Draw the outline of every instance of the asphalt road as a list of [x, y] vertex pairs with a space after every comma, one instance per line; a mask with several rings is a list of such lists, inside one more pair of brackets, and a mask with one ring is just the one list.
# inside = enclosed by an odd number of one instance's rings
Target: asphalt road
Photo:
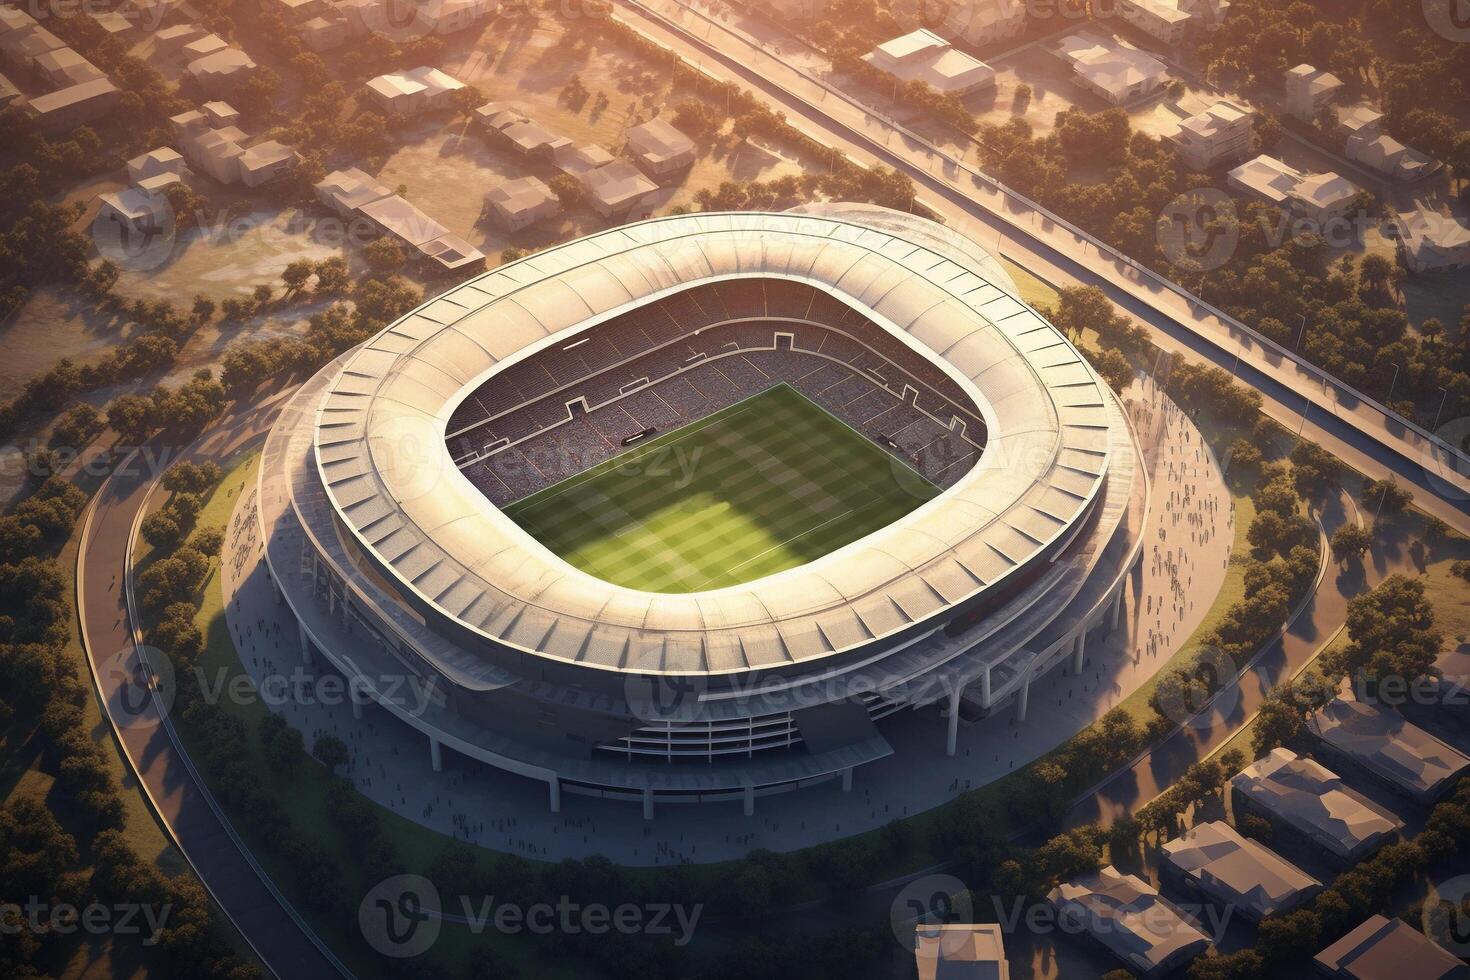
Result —
[[[135, 647], [135, 626], [124, 589], [131, 541], [161, 467], [151, 462], [158, 447], [149, 445], [116, 469], [100, 487], [86, 514], [77, 571], [78, 601], [82, 635], [102, 704], [128, 759], [167, 830], [211, 895], [268, 969], [284, 980], [341, 976], [339, 965], [317, 944], [235, 838], [177, 740], [170, 721], [159, 706], [167, 695], [153, 696], [142, 683]], [[280, 400], [274, 398], [234, 419], [230, 426], [213, 429], [190, 454], [223, 459], [266, 432]]]

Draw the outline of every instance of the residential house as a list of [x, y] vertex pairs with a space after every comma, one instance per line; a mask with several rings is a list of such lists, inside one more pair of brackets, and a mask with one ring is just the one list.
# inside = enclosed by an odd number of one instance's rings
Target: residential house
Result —
[[1307, 718], [1307, 728], [1322, 741], [1329, 752], [1363, 767], [1397, 790], [1424, 804], [1430, 804], [1445, 794], [1470, 766], [1470, 758], [1428, 732], [1408, 722], [1397, 711], [1343, 695]]
[[465, 88], [464, 84], [441, 70], [426, 65], [411, 70], [388, 73], [367, 81], [367, 90], [374, 102], [390, 116], [402, 118], [450, 108], [455, 93]]
[[1229, 908], [1238, 908], [1256, 922], [1269, 915], [1291, 910], [1315, 896], [1323, 888], [1321, 883], [1259, 843], [1242, 836], [1227, 823], [1218, 820], [1194, 825], [1180, 837], [1164, 843], [1161, 869], [1175, 874], [1191, 887]]
[[105, 116], [114, 109], [121, 95], [120, 91], [105, 77], [53, 91], [31, 99], [27, 104], [28, 112], [38, 128], [47, 133], [59, 133], [69, 131]]
[[1182, 120], [1178, 131], [1169, 137], [1185, 164], [1195, 171], [1205, 171], [1223, 163], [1237, 161], [1250, 154], [1253, 114], [1237, 105], [1221, 100], [1199, 113]]
[[1286, 111], [1304, 122], [1315, 122], [1320, 112], [1331, 104], [1344, 86], [1343, 82], [1331, 73], [1319, 70], [1309, 64], [1301, 64], [1290, 70], [1285, 77]]
[[1310, 175], [1290, 167], [1278, 159], [1263, 154], [1229, 171], [1229, 183], [1244, 193], [1271, 204], [1290, 209], [1323, 225], [1347, 213], [1358, 199], [1362, 189], [1334, 173]]
[[995, 84], [995, 72], [986, 64], [953, 48], [951, 44], [930, 30], [921, 29], [885, 42], [863, 57], [866, 63], [894, 77], [901, 83], [923, 82], [945, 95], [963, 96]]
[[1324, 852], [1344, 862], [1357, 862], [1382, 845], [1404, 825], [1396, 815], [1344, 784], [1338, 775], [1310, 758], [1301, 758], [1289, 749], [1278, 748], [1241, 771], [1231, 779], [1232, 790], [1243, 802], [1312, 840]]
[[514, 232], [540, 221], [557, 215], [561, 209], [559, 199], [542, 181], [534, 177], [524, 177], [507, 181], [492, 188], [487, 196], [486, 201], [496, 224], [505, 231]]
[[918, 980], [1010, 980], [1001, 927], [993, 924], [937, 924], [919, 923], [915, 929], [915, 956]]
[[1125, 875], [1110, 866], [1057, 885], [1048, 895], [1048, 901], [1066, 925], [1087, 934], [1128, 966], [1136, 974], [1145, 978], [1159, 977], [1183, 966], [1209, 948], [1210, 939], [1187, 920], [1148, 883], [1134, 875]]
[[1111, 104], [1120, 106], [1162, 90], [1168, 79], [1167, 69], [1163, 63], [1122, 40], [1089, 32], [1066, 36], [1054, 46], [1055, 52], [1072, 67], [1075, 80]]
[[627, 133], [627, 150], [634, 160], [649, 176], [658, 179], [687, 170], [695, 162], [696, 150], [694, 142], [660, 116], [629, 129]]
[[1454, 955], [1402, 920], [1374, 915], [1336, 942], [1319, 952], [1313, 960], [1319, 974], [1339, 980], [1463, 980], [1470, 976], [1470, 967]]

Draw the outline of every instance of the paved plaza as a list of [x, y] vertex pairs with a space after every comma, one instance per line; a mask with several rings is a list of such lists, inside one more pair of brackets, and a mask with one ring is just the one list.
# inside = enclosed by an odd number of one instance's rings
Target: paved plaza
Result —
[[[639, 805], [564, 794], [561, 814], [548, 812], [546, 784], [506, 774], [444, 750], [442, 772], [433, 772], [427, 738], [370, 704], [357, 721], [349, 704], [274, 704], [311, 744], [328, 733], [344, 740], [353, 758], [345, 774], [370, 798], [423, 826], [489, 848], [549, 861], [601, 854], [623, 865], [648, 865], [733, 859], [755, 848], [792, 850], [875, 829], [893, 819], [922, 812], [1025, 765], [1083, 728], [1134, 691], [1165, 664], [1198, 625], [1224, 581], [1234, 534], [1231, 501], [1218, 464], [1192, 423], [1149, 382], [1137, 383], [1124, 394], [1152, 476], [1154, 498], [1140, 566], [1129, 582], [1123, 619], [1115, 631], [1092, 637], [1079, 675], [1064, 666], [1033, 682], [1027, 721], [1017, 725], [1015, 705], [1006, 703], [985, 719], [961, 727], [955, 756], [945, 755], [946, 723], [934, 708], [896, 714], [880, 724], [895, 753], [856, 771], [850, 793], [837, 782], [757, 799], [754, 816], [746, 817], [739, 802], [694, 806], [660, 801], [653, 820], [645, 820]], [[222, 579], [229, 626], [244, 668], [259, 686], [271, 675], [289, 676], [304, 669], [295, 621], [288, 606], [277, 603], [262, 562], [253, 477], [238, 502], [226, 536]]]

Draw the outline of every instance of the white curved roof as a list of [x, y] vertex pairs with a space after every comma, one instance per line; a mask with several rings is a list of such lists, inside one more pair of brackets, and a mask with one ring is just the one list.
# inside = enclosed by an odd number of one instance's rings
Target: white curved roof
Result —
[[[651, 672], [734, 672], [806, 661], [861, 646], [924, 621], [997, 582], [1069, 531], [1100, 490], [1110, 451], [1102, 384], [1063, 335], [983, 273], [993, 261], [957, 262], [952, 233], [934, 234], [915, 218], [863, 222], [860, 213], [702, 214], [653, 219], [568, 243], [468, 281], [404, 317], [348, 357], [317, 408], [316, 453], [320, 476], [344, 527], [396, 577], [400, 585], [475, 632], [514, 649], [597, 668]], [[509, 364], [627, 310], [701, 282], [759, 276], [793, 278], [825, 290], [943, 366], [972, 397], [987, 421], [988, 445], [978, 464], [948, 491], [887, 527], [809, 564], [723, 590], [683, 594], [649, 594], [609, 584], [563, 562], [502, 514], [453, 466], [443, 439], [451, 413], [463, 398]]]

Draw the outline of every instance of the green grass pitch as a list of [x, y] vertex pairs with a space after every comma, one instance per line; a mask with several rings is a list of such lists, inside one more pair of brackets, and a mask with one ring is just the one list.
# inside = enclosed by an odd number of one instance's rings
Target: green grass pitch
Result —
[[752, 580], [817, 559], [894, 521], [941, 492], [932, 483], [787, 385], [781, 384], [710, 416], [657, 437], [595, 467], [510, 505], [504, 511], [532, 536], [575, 567], [615, 584], [643, 591], [681, 593], [716, 589]]

